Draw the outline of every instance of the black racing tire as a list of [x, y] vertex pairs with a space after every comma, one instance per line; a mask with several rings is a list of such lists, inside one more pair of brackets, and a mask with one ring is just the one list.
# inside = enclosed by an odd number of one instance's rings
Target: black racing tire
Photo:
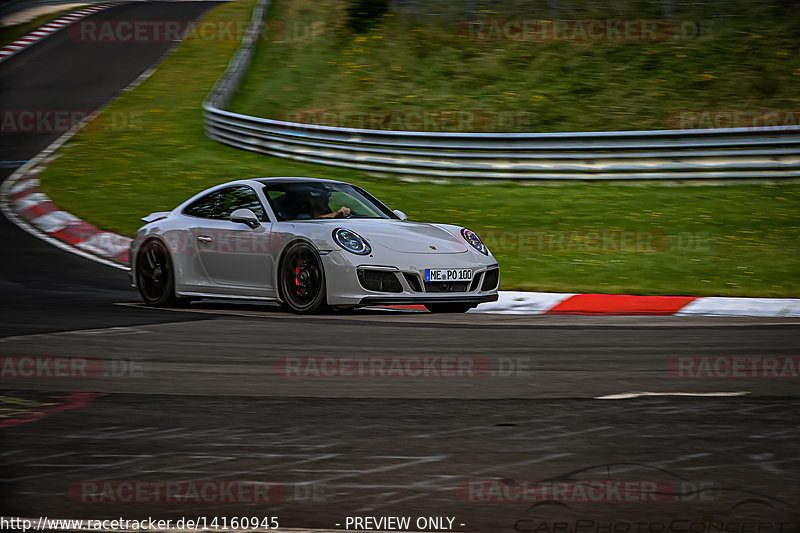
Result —
[[186, 304], [189, 300], [178, 298], [175, 293], [175, 281], [173, 263], [167, 247], [161, 240], [153, 238], [144, 242], [137, 252], [136, 267], [136, 285], [143, 300], [148, 306], [157, 307], [179, 307]]
[[315, 248], [306, 242], [297, 242], [287, 247], [280, 264], [278, 279], [280, 294], [284, 307], [291, 312], [299, 314], [307, 314], [328, 311], [325, 275], [321, 259]]
[[465, 303], [433, 303], [424, 305], [431, 313], [465, 313], [476, 305]]

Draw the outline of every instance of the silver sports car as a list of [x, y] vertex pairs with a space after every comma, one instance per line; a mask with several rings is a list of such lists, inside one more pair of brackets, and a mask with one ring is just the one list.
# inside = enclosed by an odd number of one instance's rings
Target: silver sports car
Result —
[[402, 211], [393, 211], [360, 187], [338, 181], [292, 177], [278, 177], [240, 180], [219, 185], [199, 193], [170, 212], [155, 212], [141, 219], [147, 223], [137, 231], [130, 250], [132, 281], [148, 306], [172, 306], [202, 298], [235, 298], [278, 302], [296, 313], [311, 313], [326, 307], [346, 308], [375, 305], [423, 304], [432, 312], [463, 312], [483, 302], [496, 300], [499, 277], [498, 263], [476, 233], [456, 225], [410, 222]]

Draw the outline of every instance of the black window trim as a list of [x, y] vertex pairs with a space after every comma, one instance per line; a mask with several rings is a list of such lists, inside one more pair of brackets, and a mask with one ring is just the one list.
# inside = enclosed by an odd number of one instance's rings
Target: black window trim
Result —
[[269, 210], [264, 205], [264, 204], [258, 196], [257, 191], [251, 186], [247, 184], [232, 184], [206, 193], [182, 209], [181, 214], [188, 217], [204, 220], [217, 220], [230, 221], [229, 219], [221, 218], [212, 218], [197, 216], [185, 212], [197, 202], [213, 194], [217, 194], [226, 190], [243, 187], [250, 189], [261, 206], [263, 212], [267, 220], [262, 222], [273, 223]]

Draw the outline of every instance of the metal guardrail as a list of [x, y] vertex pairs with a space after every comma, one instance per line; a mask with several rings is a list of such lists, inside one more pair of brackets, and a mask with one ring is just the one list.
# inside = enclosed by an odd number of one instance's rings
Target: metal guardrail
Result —
[[259, 0], [243, 42], [227, 69], [203, 104], [206, 134], [219, 142], [242, 149], [295, 160], [383, 173], [455, 178], [504, 179], [572, 179], [583, 180], [618, 179], [781, 178], [800, 177], [800, 128], [794, 126], [720, 129], [559, 133], [454, 133], [395, 131], [344, 128], [279, 121], [236, 113], [226, 110], [249, 65], [269, 0]]

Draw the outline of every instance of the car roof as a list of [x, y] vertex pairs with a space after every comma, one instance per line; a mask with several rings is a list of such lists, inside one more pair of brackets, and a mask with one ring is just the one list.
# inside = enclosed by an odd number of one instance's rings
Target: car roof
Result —
[[298, 177], [265, 177], [261, 178], [255, 178], [251, 181], [256, 181], [263, 184], [274, 184], [298, 182], [332, 183], [345, 183], [340, 181], [320, 178]]

